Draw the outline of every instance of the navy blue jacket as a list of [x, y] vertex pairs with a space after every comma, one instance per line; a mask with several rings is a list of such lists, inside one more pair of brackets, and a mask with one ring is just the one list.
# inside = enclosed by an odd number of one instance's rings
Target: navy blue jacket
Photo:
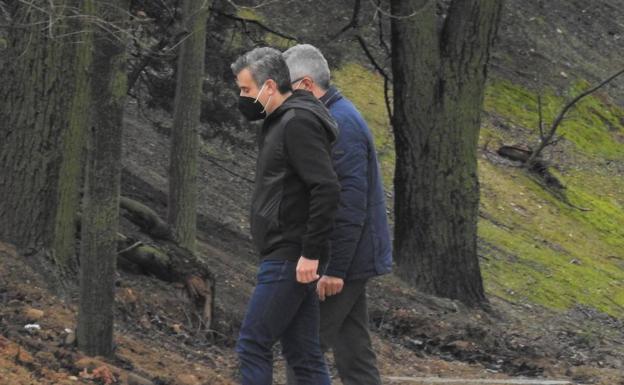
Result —
[[392, 266], [392, 253], [391, 240], [387, 217], [383, 184], [372, 135], [363, 117], [351, 102], [342, 96], [337, 89], [331, 87], [321, 99], [338, 124], [339, 131], [338, 138], [332, 150], [333, 164], [341, 186], [340, 201], [336, 215], [334, 229], [331, 235], [331, 257], [325, 271], [326, 275], [338, 277], [348, 280], [364, 279], [388, 273]]

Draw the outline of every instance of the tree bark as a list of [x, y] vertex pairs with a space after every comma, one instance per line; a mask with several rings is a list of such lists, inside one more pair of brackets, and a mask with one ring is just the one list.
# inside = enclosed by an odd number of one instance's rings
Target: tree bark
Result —
[[425, 0], [392, 0], [392, 53], [394, 104], [393, 124], [397, 158], [395, 180], [395, 253], [398, 275], [426, 293], [460, 300], [472, 306], [486, 301], [479, 267], [476, 244], [479, 197], [477, 166], [477, 145], [487, 65], [501, 10], [502, 0], [456, 0], [451, 2], [445, 19], [439, 23], [436, 13], [436, 2]]
[[[51, 251], [60, 270], [71, 270], [74, 264], [75, 220], [79, 182], [81, 136], [87, 111], [80, 105], [83, 96], [80, 92], [85, 80], [84, 71], [76, 69], [76, 65], [85, 65], [83, 52], [75, 42], [77, 23], [72, 23], [68, 17], [79, 2], [75, 0], [46, 1], [41, 0], [30, 3], [12, 2], [7, 6], [12, 24], [8, 28], [8, 46], [4, 62], [6, 66], [0, 73], [0, 166], [0, 238], [23, 248], [44, 248]], [[52, 19], [56, 22], [48, 28], [42, 28], [41, 23]]]
[[176, 91], [174, 111], [174, 127], [172, 134], [169, 181], [168, 222], [173, 229], [180, 245], [193, 252], [195, 251], [197, 219], [197, 170], [199, 146], [200, 139], [199, 135], [201, 96], [201, 90], [204, 73], [207, 13], [210, 3], [206, 0], [183, 0], [183, 15], [188, 33], [181, 45], [178, 59]]
[[[92, 62], [93, 38], [90, 32], [80, 34], [80, 43], [76, 45], [75, 61], [73, 74], [74, 90], [69, 108], [67, 128], [64, 133], [62, 149], [63, 161], [60, 168], [58, 193], [55, 223], [53, 248], [56, 261], [65, 271], [73, 273], [78, 272], [78, 251], [76, 246], [77, 230], [77, 220], [80, 207], [80, 190], [84, 182], [84, 170], [86, 143], [89, 119], [90, 83], [89, 68]], [[82, 12], [90, 14], [90, 1], [85, 1], [82, 6]], [[82, 30], [86, 23], [74, 22], [75, 30]]]
[[[89, 139], [85, 194], [83, 205], [80, 269], [80, 300], [77, 333], [78, 347], [88, 355], [112, 356], [113, 351], [113, 320], [114, 286], [116, 266], [116, 250], [119, 219], [119, 205], [121, 170], [121, 151], [123, 112], [126, 87], [125, 43], [119, 35], [112, 35], [109, 29], [96, 28], [94, 32], [94, 45], [91, 72], [92, 96], [91, 101], [92, 121]], [[95, 14], [102, 18], [104, 22], [117, 23], [125, 18], [128, 5], [125, 0], [116, 0], [106, 3], [95, 3]]]

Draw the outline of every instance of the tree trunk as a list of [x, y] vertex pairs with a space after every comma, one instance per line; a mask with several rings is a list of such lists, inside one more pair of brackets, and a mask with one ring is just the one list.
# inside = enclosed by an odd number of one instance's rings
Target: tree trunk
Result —
[[[117, 236], [119, 220], [119, 205], [121, 170], [121, 151], [123, 110], [126, 91], [125, 56], [125, 44], [118, 35], [113, 35], [107, 30], [96, 28], [94, 32], [93, 62], [91, 68], [92, 97], [91, 101], [92, 121], [89, 142], [85, 193], [82, 220], [82, 239], [80, 277], [80, 299], [77, 334], [79, 348], [89, 355], [111, 356], [113, 351], [113, 315]], [[128, 16], [123, 11], [129, 8], [124, 0], [118, 0], [96, 6], [96, 14], [106, 22], [116, 23]]]
[[[84, 65], [84, 51], [77, 55], [76, 35], [70, 33], [76, 30], [77, 24], [68, 21], [69, 10], [78, 3], [74, 0], [39, 1], [31, 3], [13, 2], [7, 7], [13, 24], [8, 27], [8, 45], [4, 62], [6, 66], [0, 73], [0, 101], [0, 166], [0, 238], [23, 248], [40, 248], [51, 249], [60, 270], [72, 270], [74, 254], [75, 222], [80, 157], [79, 150], [86, 109], [80, 106], [82, 95], [73, 92], [84, 83], [84, 72], [73, 70], [77, 63]], [[53, 18], [57, 19], [50, 28], [41, 28], [41, 23]]]
[[395, 179], [395, 251], [398, 275], [426, 293], [460, 300], [470, 305], [475, 305], [486, 301], [479, 267], [476, 244], [479, 197], [477, 166], [477, 145], [488, 58], [501, 11], [502, 0], [457, 0], [451, 2], [445, 19], [439, 23], [436, 14], [436, 2], [424, 0], [392, 0], [392, 40], [392, 59], [394, 82], [394, 110], [393, 127], [395, 135], [397, 160]]
[[[55, 236], [53, 248], [57, 263], [69, 272], [74, 273], [78, 271], [77, 260], [78, 251], [76, 247], [77, 219], [80, 208], [80, 188], [84, 182], [84, 169], [87, 129], [89, 122], [90, 81], [89, 68], [91, 64], [93, 46], [92, 33], [88, 32], [80, 34], [80, 42], [76, 47], [76, 55], [73, 74], [74, 78], [74, 88], [68, 116], [68, 126], [64, 133], [62, 150], [63, 158], [59, 175], [59, 183], [54, 232]], [[82, 5], [82, 12], [89, 14], [93, 11], [88, 8], [92, 4], [86, 0]], [[82, 30], [84, 23], [75, 22], [75, 30]]]
[[209, 6], [208, 1], [192, 0], [183, 0], [183, 15], [188, 33], [181, 45], [178, 59], [176, 93], [174, 111], [174, 128], [172, 134], [169, 181], [168, 222], [173, 229], [180, 245], [194, 252], [196, 239], [197, 205], [197, 171], [199, 144], [199, 133], [201, 98], [201, 90], [204, 73], [207, 13]]

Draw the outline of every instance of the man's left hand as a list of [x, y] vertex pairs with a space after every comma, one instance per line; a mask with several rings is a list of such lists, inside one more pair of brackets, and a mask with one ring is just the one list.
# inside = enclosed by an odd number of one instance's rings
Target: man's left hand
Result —
[[335, 295], [341, 292], [343, 288], [344, 284], [344, 280], [342, 278], [330, 276], [323, 275], [317, 283], [317, 292], [321, 301], [325, 301], [326, 297]]

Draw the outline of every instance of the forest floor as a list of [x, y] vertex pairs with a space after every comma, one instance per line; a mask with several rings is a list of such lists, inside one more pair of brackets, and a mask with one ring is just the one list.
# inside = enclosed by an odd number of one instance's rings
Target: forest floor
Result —
[[[54, 281], [51, 275], [41, 273], [41, 255], [22, 256], [10, 245], [0, 243], [0, 385], [69, 384], [150, 384], [177, 385], [200, 384], [235, 384], [237, 379], [237, 361], [232, 349], [246, 300], [253, 286], [254, 263], [232, 256], [232, 250], [223, 250], [202, 242], [199, 253], [210, 259], [211, 267], [218, 278], [215, 331], [196, 330], [190, 321], [187, 303], [180, 286], [143, 275], [120, 272], [117, 280], [115, 358], [111, 360], [86, 359], [76, 349], [74, 336], [77, 308], [76, 288], [69, 288], [61, 298], [53, 294]], [[391, 275], [373, 281], [369, 287], [371, 325], [384, 383], [409, 384], [438, 383], [445, 378], [448, 384], [458, 383], [454, 379], [477, 379], [501, 382], [477, 382], [503, 385], [512, 379], [529, 385], [538, 379], [565, 380], [575, 384], [624, 385], [624, 325], [617, 319], [580, 307], [564, 312], [557, 312], [529, 304], [512, 303], [491, 296], [489, 309], [469, 310], [457, 302], [426, 296], [408, 287]], [[284, 384], [284, 361], [276, 354], [275, 384]], [[336, 384], [340, 384], [330, 354], [329, 361]], [[145, 191], [145, 196], [150, 196], [154, 191]], [[124, 232], [131, 231], [126, 222]]]

